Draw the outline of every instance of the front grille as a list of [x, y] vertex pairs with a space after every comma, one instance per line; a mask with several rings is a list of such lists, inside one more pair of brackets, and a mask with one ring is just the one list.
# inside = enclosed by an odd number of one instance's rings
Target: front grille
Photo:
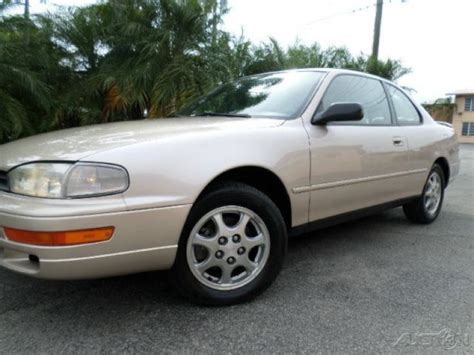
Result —
[[9, 190], [9, 186], [8, 177], [7, 173], [5, 172], [0, 171], [0, 190], [7, 191]]

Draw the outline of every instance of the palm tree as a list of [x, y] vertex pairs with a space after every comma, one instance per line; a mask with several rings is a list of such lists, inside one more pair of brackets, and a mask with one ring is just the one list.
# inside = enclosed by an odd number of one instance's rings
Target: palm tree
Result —
[[17, 3], [17, 2], [13, 0], [1, 0], [0, 3], [0, 14], [1, 14], [6, 10], [18, 4]]
[[213, 81], [209, 73], [206, 59], [209, 47], [212, 46], [212, 27], [210, 23], [213, 19], [212, 5], [209, 0], [204, 6], [197, 0], [180, 3], [170, 0], [126, 1], [111, 1], [112, 7], [108, 8], [106, 22], [110, 23], [104, 45], [110, 49], [104, 59], [98, 74], [93, 78], [101, 84], [105, 95], [103, 114], [105, 118], [121, 112], [141, 118], [146, 110], [155, 116], [166, 115], [180, 107], [184, 102], [206, 90]]
[[[42, 63], [32, 64], [31, 59], [37, 60], [38, 53], [32, 53], [36, 46], [31, 41], [37, 35], [35, 25], [28, 20], [18, 17], [0, 19], [0, 143], [27, 134], [31, 134], [39, 129], [42, 117], [31, 117], [31, 112], [36, 112], [36, 116], [48, 112], [51, 106], [51, 89], [43, 80], [42, 76], [37, 70]], [[24, 53], [29, 50], [31, 53]]]
[[[255, 46], [243, 36], [236, 37], [222, 30], [219, 25], [227, 8], [224, 0], [104, 0], [94, 5], [66, 10], [58, 13], [32, 17], [12, 16], [0, 17], [0, 143], [19, 137], [48, 130], [102, 122], [142, 118], [147, 115], [152, 117], [167, 116], [215, 85], [240, 76], [290, 68], [323, 67], [339, 67], [371, 72], [389, 79], [396, 79], [410, 71], [395, 60], [371, 61], [364, 55], [354, 56], [344, 47], [323, 48], [317, 43], [308, 46], [297, 43], [287, 48], [282, 47], [274, 38]], [[0, 13], [17, 0], [0, 0]]]

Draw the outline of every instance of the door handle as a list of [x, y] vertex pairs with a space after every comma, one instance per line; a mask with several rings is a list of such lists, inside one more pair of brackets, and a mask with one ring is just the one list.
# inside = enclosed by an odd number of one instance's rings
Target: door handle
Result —
[[393, 144], [396, 146], [400, 146], [398, 147], [404, 146], [404, 142], [402, 137], [393, 137], [392, 140], [393, 138]]

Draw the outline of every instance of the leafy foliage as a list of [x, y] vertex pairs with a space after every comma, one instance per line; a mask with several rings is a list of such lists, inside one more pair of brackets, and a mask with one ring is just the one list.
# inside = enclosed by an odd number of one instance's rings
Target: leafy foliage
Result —
[[[91, 6], [65, 9], [61, 12], [28, 18], [18, 16], [0, 17], [0, 143], [48, 130], [98, 123], [168, 115], [216, 85], [244, 75], [291, 68], [326, 67], [348, 68], [372, 73], [394, 80], [410, 71], [394, 60], [372, 62], [366, 55], [353, 56], [346, 48], [332, 47], [323, 49], [316, 43], [309, 46], [296, 43], [285, 50], [274, 38], [255, 46], [243, 36], [235, 37], [219, 28], [225, 9], [218, 0], [107, 0]], [[0, 14], [13, 2], [0, 1]]]
[[18, 4], [13, 0], [0, 0], [0, 12], [4, 11]]
[[42, 30], [31, 22], [21, 17], [13, 17], [2, 20], [0, 28], [0, 141], [17, 138], [21, 135], [33, 134], [44, 129], [43, 120], [51, 111], [53, 105], [52, 96], [52, 87], [49, 82], [55, 81], [56, 70], [50, 66], [49, 58], [54, 57], [54, 45], [50, 40], [46, 30]]

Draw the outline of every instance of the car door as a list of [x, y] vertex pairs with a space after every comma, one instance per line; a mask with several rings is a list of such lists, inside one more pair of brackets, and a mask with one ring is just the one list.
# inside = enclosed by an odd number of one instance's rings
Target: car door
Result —
[[424, 125], [421, 113], [407, 95], [400, 89], [390, 84], [386, 84], [387, 93], [392, 104], [395, 118], [397, 123], [401, 128], [404, 136], [406, 137], [408, 150], [409, 167], [409, 171], [415, 172], [411, 176], [412, 181], [406, 187], [407, 191], [412, 195], [417, 195], [421, 193], [429, 171], [434, 161], [433, 157], [438, 148], [436, 144], [447, 137], [437, 136], [440, 132], [435, 125]]
[[361, 121], [353, 122], [329, 123], [323, 126], [305, 124], [310, 140], [311, 163], [310, 184], [307, 189], [310, 194], [310, 203], [309, 220], [313, 221], [381, 204], [404, 197], [405, 172], [408, 168], [406, 140], [402, 133], [401, 128], [394, 124], [390, 105], [382, 82], [374, 78], [353, 74], [338, 74], [331, 80], [318, 104], [316, 113], [321, 112], [332, 104], [344, 102], [359, 103], [363, 108], [364, 116]]

